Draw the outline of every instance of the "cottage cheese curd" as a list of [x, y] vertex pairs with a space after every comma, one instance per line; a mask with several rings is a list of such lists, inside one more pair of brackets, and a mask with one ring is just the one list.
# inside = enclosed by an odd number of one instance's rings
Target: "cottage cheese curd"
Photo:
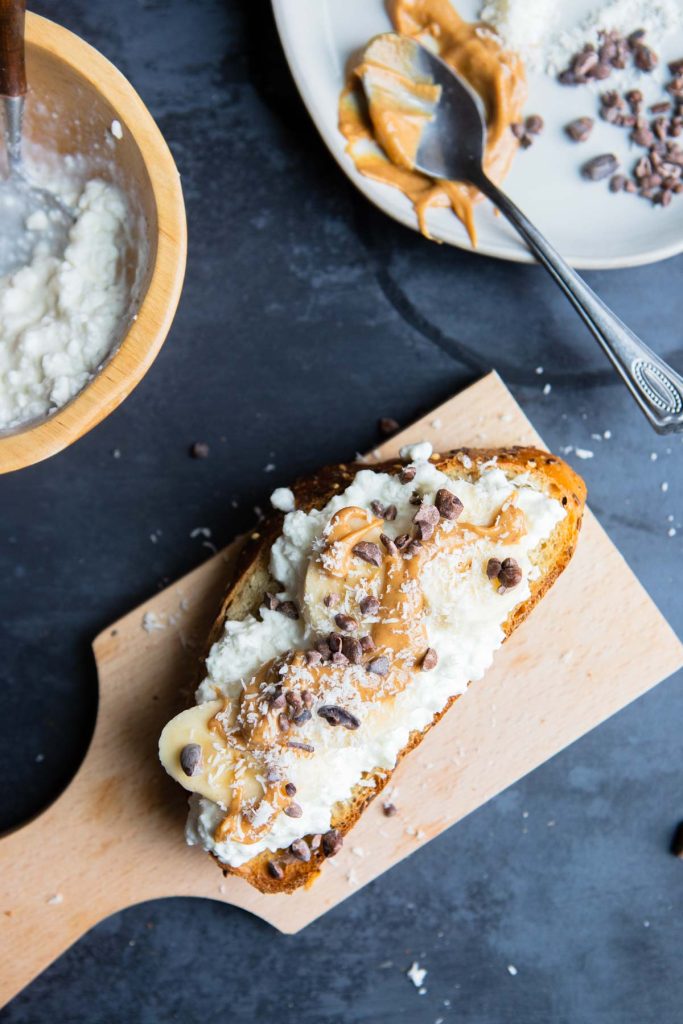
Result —
[[[55, 257], [43, 243], [37, 245], [30, 264], [0, 279], [0, 430], [46, 415], [63, 405], [85, 385], [104, 360], [117, 340], [117, 329], [126, 311], [130, 293], [125, 277], [124, 256], [129, 243], [129, 209], [123, 193], [116, 187], [101, 180], [87, 181], [73, 203], [76, 213], [64, 254]], [[40, 223], [28, 224], [28, 229], [41, 230]]]
[[[565, 516], [561, 503], [538, 491], [526, 473], [510, 479], [492, 461], [477, 482], [453, 481], [426, 461], [418, 461], [412, 481], [404, 483], [398, 477], [369, 470], [361, 470], [348, 488], [320, 510], [289, 512], [271, 554], [271, 573], [282, 585], [281, 599], [296, 601], [303, 614], [297, 620], [265, 607], [240, 622], [227, 622], [223, 635], [213, 646], [207, 660], [207, 676], [195, 694], [198, 704], [220, 697], [238, 698], [265, 661], [290, 650], [310, 647], [321, 634], [335, 629], [334, 614], [339, 608], [307, 607], [305, 592], [308, 566], [321, 548], [331, 516], [349, 505], [367, 510], [374, 501], [396, 506], [398, 516], [384, 527], [393, 537], [410, 530], [416, 508], [410, 501], [415, 489], [429, 503], [440, 487], [456, 491], [464, 506], [462, 520], [487, 527], [510, 497], [526, 518], [526, 533], [515, 543], [500, 543], [471, 534], [466, 545], [453, 552], [444, 552], [427, 564], [420, 582], [425, 600], [425, 621], [429, 645], [438, 651], [438, 664], [431, 672], [415, 672], [410, 684], [391, 700], [362, 701], [355, 690], [366, 670], [362, 665], [350, 665], [340, 679], [337, 692], [325, 695], [325, 702], [341, 703], [361, 720], [359, 729], [333, 728], [315, 713], [298, 735], [314, 746], [316, 754], [306, 759], [285, 751], [281, 755], [286, 778], [294, 782], [302, 816], [294, 818], [278, 812], [259, 841], [246, 844], [231, 839], [216, 842], [216, 830], [225, 816], [225, 808], [202, 795], [192, 794], [186, 833], [187, 841], [213, 852], [222, 861], [237, 868], [262, 851], [283, 849], [305, 834], [325, 833], [330, 827], [333, 805], [348, 798], [365, 773], [379, 768], [390, 771], [413, 730], [422, 730], [453, 696], [464, 693], [469, 682], [483, 676], [504, 638], [503, 625], [513, 609], [529, 597], [529, 580], [536, 572], [530, 555]], [[520, 585], [501, 594], [493, 587], [484, 570], [489, 558], [515, 557], [524, 573]], [[268, 821], [274, 808], [261, 806], [258, 811]]]

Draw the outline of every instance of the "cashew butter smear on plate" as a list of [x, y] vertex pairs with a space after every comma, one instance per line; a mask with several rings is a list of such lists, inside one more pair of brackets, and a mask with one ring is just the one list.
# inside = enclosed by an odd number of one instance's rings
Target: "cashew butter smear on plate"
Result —
[[[382, 37], [383, 45], [368, 47], [358, 59], [350, 61], [349, 74], [339, 102], [339, 127], [347, 142], [347, 150], [359, 171], [371, 179], [399, 188], [413, 203], [422, 233], [429, 237], [425, 215], [430, 207], [450, 207], [465, 226], [473, 245], [477, 243], [473, 207], [482, 196], [469, 184], [433, 179], [412, 169], [409, 154], [417, 149], [421, 124], [429, 115], [429, 106], [438, 102], [438, 87], [400, 73], [401, 55]], [[487, 137], [484, 165], [488, 176], [499, 185], [505, 177], [520, 144], [509, 128], [520, 121], [527, 92], [524, 66], [517, 55], [503, 48], [500, 38], [485, 25], [464, 21], [447, 0], [394, 0], [387, 6], [395, 32], [426, 45], [459, 73], [478, 92], [486, 109]], [[385, 77], [401, 77], [401, 98], [397, 109], [396, 88], [381, 88]], [[368, 104], [362, 82], [371, 84], [373, 100]]]

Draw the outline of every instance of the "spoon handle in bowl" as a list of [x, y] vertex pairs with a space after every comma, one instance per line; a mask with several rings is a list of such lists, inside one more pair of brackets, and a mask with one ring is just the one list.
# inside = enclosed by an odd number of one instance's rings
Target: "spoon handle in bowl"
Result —
[[24, 43], [26, 0], [0, 0], [0, 95], [3, 99], [5, 118], [5, 133], [10, 171], [19, 169], [21, 164], [21, 146], [24, 99], [27, 89], [25, 66], [25, 47]]
[[27, 89], [24, 48], [24, 32], [26, 4], [25, 0], [0, 0], [0, 96], [13, 98], [25, 95]]
[[663, 434], [683, 431], [683, 378], [636, 336], [602, 301], [573, 269], [568, 265], [518, 207], [501, 190], [483, 175], [472, 183], [491, 200], [522, 236], [532, 252], [553, 277], [584, 321], [620, 375], [653, 428]]

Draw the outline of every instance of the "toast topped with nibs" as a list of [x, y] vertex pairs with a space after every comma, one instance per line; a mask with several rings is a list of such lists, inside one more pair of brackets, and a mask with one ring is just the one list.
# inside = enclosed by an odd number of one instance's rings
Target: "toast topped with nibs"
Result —
[[276, 493], [278, 508], [248, 539], [209, 638], [196, 705], [170, 720], [160, 738], [160, 758], [166, 770], [192, 794], [186, 836], [212, 853], [224, 871], [239, 875], [264, 892], [289, 892], [314, 880], [326, 859], [338, 853], [349, 830], [388, 782], [398, 761], [414, 748], [468, 686], [486, 672], [496, 650], [529, 613], [567, 565], [576, 545], [585, 502], [585, 485], [579, 476], [559, 458], [534, 448], [463, 449], [436, 456], [427, 445], [402, 448], [402, 457], [371, 466], [360, 463], [333, 466]]

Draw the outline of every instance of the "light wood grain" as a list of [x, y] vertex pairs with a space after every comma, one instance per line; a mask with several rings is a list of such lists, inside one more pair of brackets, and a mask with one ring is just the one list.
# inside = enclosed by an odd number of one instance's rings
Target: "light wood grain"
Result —
[[[96, 173], [121, 185], [144, 222], [148, 252], [148, 260], [137, 317], [102, 370], [75, 398], [48, 418], [0, 435], [0, 473], [16, 470], [49, 457], [78, 439], [114, 410], [136, 386], [154, 361], [169, 331], [180, 296], [186, 261], [186, 221], [179, 176], [172, 156], [156, 124], [139, 96], [120, 72], [97, 51], [69, 31], [37, 15], [28, 14], [26, 22], [26, 51], [29, 85], [26, 136], [51, 151], [88, 154]], [[113, 147], [106, 144], [114, 118], [122, 124], [123, 136]]]
[[[370, 807], [353, 832], [353, 838], [310, 890], [275, 896], [262, 895], [238, 878], [223, 879], [218, 867], [201, 851], [184, 846], [185, 794], [165, 776], [156, 759], [157, 738], [166, 719], [189, 702], [193, 666], [228, 579], [236, 547], [219, 554], [102, 633], [93, 644], [100, 676], [100, 704], [93, 742], [79, 773], [65, 794], [39, 818], [1, 842], [0, 917], [4, 955], [0, 972], [0, 997], [8, 999], [92, 925], [120, 908], [158, 896], [193, 895], [224, 901], [261, 916], [283, 932], [296, 932], [680, 667], [683, 662], [682, 646], [590, 512], [586, 517], [577, 553], [566, 573], [498, 655], [493, 669], [465, 695], [395, 773], [399, 814], [387, 820], [378, 805]], [[539, 443], [539, 439], [497, 376], [492, 374], [380, 448], [383, 457], [394, 454], [402, 443], [427, 437], [438, 447]], [[153, 613], [163, 628], [146, 633], [142, 618]], [[350, 847], [362, 848], [366, 856], [354, 856]]]

